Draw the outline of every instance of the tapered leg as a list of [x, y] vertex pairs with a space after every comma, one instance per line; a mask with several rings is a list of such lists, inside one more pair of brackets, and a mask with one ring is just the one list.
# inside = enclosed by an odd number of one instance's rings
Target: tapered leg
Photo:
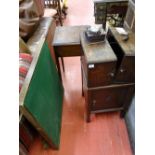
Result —
[[62, 69], [63, 67], [63, 72], [65, 72], [64, 61], [62, 57], [61, 57]]
[[61, 81], [62, 81], [61, 73], [59, 61], [59, 58], [56, 53], [56, 63], [59, 76]]
[[82, 86], [82, 96], [84, 96], [83, 83], [83, 76], [82, 65], [81, 67], [81, 74]]
[[125, 100], [125, 105], [124, 103], [123, 109], [120, 114], [120, 117], [123, 118], [124, 118], [125, 115], [129, 108], [131, 104], [132, 99], [133, 99], [135, 89], [135, 85], [134, 85], [130, 87], [127, 94], [128, 94]]

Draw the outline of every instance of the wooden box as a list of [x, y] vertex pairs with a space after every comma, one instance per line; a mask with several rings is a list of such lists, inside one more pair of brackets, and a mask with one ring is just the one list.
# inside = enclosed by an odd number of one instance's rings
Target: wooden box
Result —
[[126, 83], [133, 82], [134, 84], [135, 78], [135, 37], [134, 33], [130, 32], [128, 32], [129, 34], [129, 39], [126, 41], [123, 40], [123, 36], [119, 34], [115, 28], [110, 27], [110, 29], [108, 31], [107, 37], [110, 44], [113, 50], [117, 56], [118, 59], [116, 72], [115, 81], [117, 83]]
[[109, 44], [107, 40], [106, 39], [104, 40], [106, 41], [93, 44], [90, 44], [86, 39], [86, 37], [84, 33], [81, 33], [81, 38], [82, 52], [81, 61], [85, 74], [86, 72], [86, 76], [87, 86], [90, 87], [94, 87], [107, 85], [112, 83], [115, 73], [117, 58]]

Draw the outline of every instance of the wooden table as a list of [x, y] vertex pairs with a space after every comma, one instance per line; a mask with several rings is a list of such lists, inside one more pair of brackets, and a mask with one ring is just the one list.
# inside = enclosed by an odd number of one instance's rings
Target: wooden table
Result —
[[95, 44], [90, 44], [83, 33], [81, 33], [81, 43], [83, 51], [81, 56], [82, 76], [82, 88], [84, 93], [86, 109], [86, 121], [89, 122], [91, 121], [90, 116], [91, 113], [96, 113], [116, 111], [121, 111], [120, 116], [123, 117], [127, 111], [131, 103], [132, 98], [134, 94], [134, 82], [133, 78], [134, 74], [133, 73], [131, 77], [132, 70], [134, 70], [134, 65], [133, 61], [135, 56], [129, 58], [128, 55], [133, 55], [134, 51], [130, 49], [134, 49], [134, 45], [132, 43], [132, 38], [133, 37], [129, 36], [129, 40], [125, 42], [119, 41], [118, 44], [121, 42], [121, 47], [129, 54], [123, 54], [123, 57], [119, 57], [122, 55], [122, 51], [118, 48], [113, 48], [111, 44], [105, 39], [106, 41]]
[[81, 56], [81, 50], [80, 37], [80, 33], [85, 30], [88, 26], [89, 25], [85, 25], [81, 26], [69, 26], [57, 27], [55, 33], [52, 45], [53, 45], [55, 53], [57, 66], [59, 75], [61, 79], [61, 73], [59, 61], [59, 57], [68, 57], [77, 56]]

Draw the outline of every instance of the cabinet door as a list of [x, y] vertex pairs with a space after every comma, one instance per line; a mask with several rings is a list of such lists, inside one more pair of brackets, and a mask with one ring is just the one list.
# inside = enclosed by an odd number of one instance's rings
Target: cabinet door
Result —
[[128, 57], [124, 57], [119, 68], [118, 68], [115, 80], [120, 83], [123, 82], [133, 82], [134, 84], [135, 78], [135, 57], [131, 56], [126, 56]]
[[91, 107], [92, 111], [101, 110], [108, 110], [109, 108], [109, 111], [114, 110], [116, 110], [118, 108], [123, 108], [124, 103], [125, 105], [127, 95], [131, 95], [127, 93], [129, 92], [128, 91], [131, 86], [121, 86], [123, 87], [117, 86], [119, 87], [102, 88], [103, 89], [92, 90], [90, 94], [91, 98]]

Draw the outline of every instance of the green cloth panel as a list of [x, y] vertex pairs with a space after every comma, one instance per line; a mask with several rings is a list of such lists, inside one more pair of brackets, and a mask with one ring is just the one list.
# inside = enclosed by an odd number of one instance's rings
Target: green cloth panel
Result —
[[49, 49], [47, 43], [45, 42], [42, 48], [33, 76], [30, 83], [28, 91], [24, 101], [24, 105], [27, 109], [33, 116], [40, 125], [51, 140], [54, 145], [58, 148], [59, 146], [60, 140], [61, 122], [62, 112], [63, 92], [63, 88], [62, 84], [59, 79], [58, 73], [55, 65], [51, 57]]

